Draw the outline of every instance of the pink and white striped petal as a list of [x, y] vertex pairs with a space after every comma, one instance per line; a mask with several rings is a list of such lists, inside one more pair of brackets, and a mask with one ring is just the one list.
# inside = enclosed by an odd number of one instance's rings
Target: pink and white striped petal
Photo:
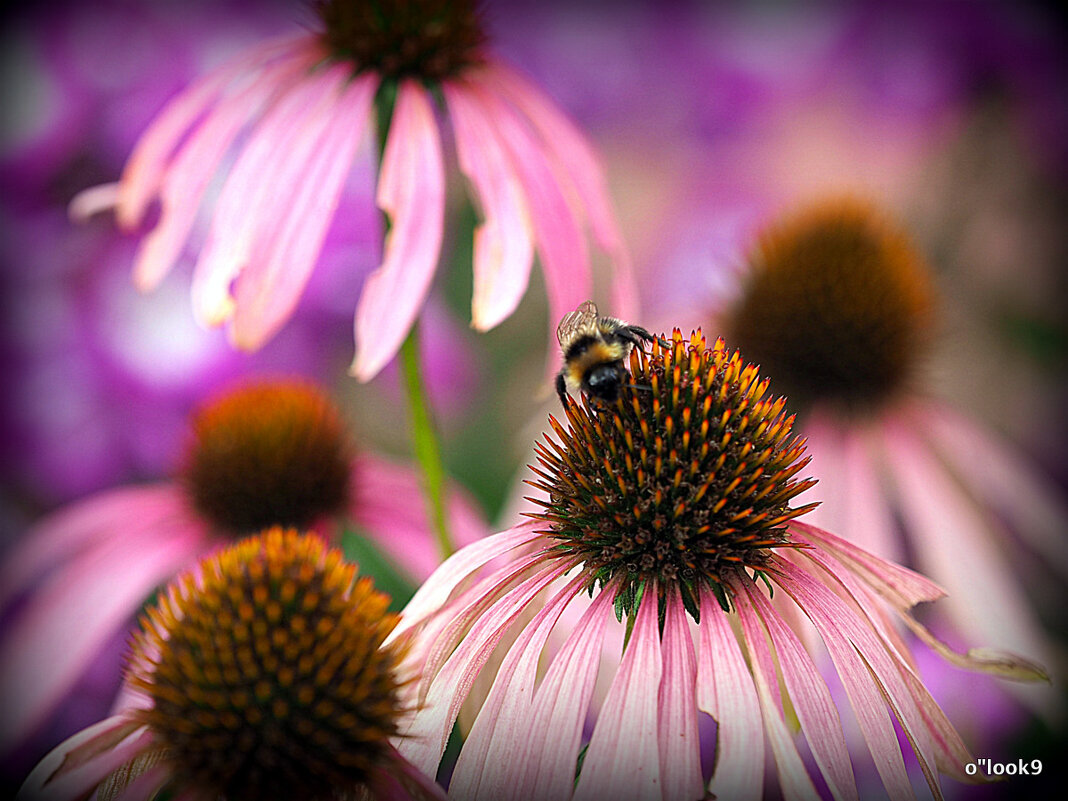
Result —
[[598, 716], [574, 794], [574, 801], [599, 801], [606, 798], [640, 801], [661, 797], [660, 755], [658, 729], [658, 704], [663, 662], [658, 624], [657, 588], [649, 581], [638, 610], [635, 623], [617, 673]]
[[513, 789], [517, 769], [524, 743], [529, 733], [535, 681], [540, 656], [551, 630], [586, 579], [580, 574], [552, 596], [545, 606], [523, 630], [506, 655], [484, 704], [464, 743], [464, 747], [457, 760], [449, 786], [450, 793], [459, 798], [499, 801]]
[[696, 703], [717, 721], [716, 768], [708, 789], [720, 798], [761, 798], [762, 793], [765, 757], [764, 738], [760, 704], [751, 674], [726, 614], [709, 593], [701, 596], [701, 620], [697, 667]]
[[459, 166], [474, 186], [482, 213], [482, 220], [476, 228], [474, 237], [472, 327], [485, 332], [497, 325], [514, 311], [527, 287], [533, 259], [533, 234], [522, 186], [498, 133], [494, 122], [471, 96], [470, 88], [462, 81], [450, 81], [442, 85], [455, 134]]
[[267, 67], [242, 91], [221, 99], [181, 147], [163, 176], [160, 191], [160, 221], [139, 245], [134, 268], [134, 282], [138, 289], [146, 292], [155, 288], [166, 275], [180, 255], [196, 218], [201, 201], [223, 157], [239, 132], [272, 95], [277, 97], [289, 91], [312, 64], [311, 55], [298, 51], [293, 57]]
[[356, 355], [349, 371], [362, 382], [374, 377], [398, 351], [425, 300], [439, 259], [444, 225], [444, 168], [440, 136], [428, 94], [416, 81], [406, 79], [399, 87], [379, 177], [377, 204], [390, 217], [391, 227], [386, 239], [383, 263], [365, 280], [355, 314]]
[[223, 187], [216, 205], [207, 239], [194, 269], [192, 291], [195, 319], [206, 327], [218, 326], [230, 319], [235, 311], [231, 284], [247, 266], [261, 238], [270, 235], [288, 210], [289, 196], [326, 125], [330, 107], [349, 75], [343, 65], [337, 65], [296, 84], [270, 106], [251, 134]]
[[772, 642], [786, 688], [811, 751], [834, 797], [858, 801], [858, 793], [840, 718], [829, 691], [818, 670], [799, 640], [780, 618], [777, 612], [749, 579], [745, 578], [742, 583], [749, 601], [760, 616]]
[[322, 132], [311, 145], [310, 155], [289, 186], [279, 186], [276, 190], [287, 196], [287, 210], [279, 222], [253, 245], [249, 264], [235, 285], [235, 309], [230, 339], [242, 350], [255, 350], [275, 334], [293, 312], [317, 261], [369, 118], [377, 82], [372, 74], [353, 78], [330, 103]]
[[535, 695], [530, 724], [522, 757], [516, 766], [516, 775], [522, 777], [513, 787], [508, 798], [517, 801], [550, 801], [571, 797], [584, 724], [592, 695], [602, 654], [605, 628], [612, 616], [612, 592], [602, 589], [584, 613], [552, 661]]
[[41, 722], [55, 707], [99, 649], [138, 609], [151, 592], [204, 550], [208, 535], [200, 527], [179, 521], [163, 528], [142, 528], [137, 521], [128, 521], [123, 536], [113, 538], [51, 575], [6, 629], [0, 649], [0, 705], [5, 710], [0, 722], [0, 748], [9, 748]]
[[658, 738], [660, 750], [660, 773], [663, 800], [692, 801], [703, 797], [704, 790], [700, 759], [700, 744], [697, 723], [696, 682], [696, 659], [686, 611], [679, 596], [674, 594], [667, 598], [662, 643], [663, 669], [660, 684], [659, 697]]

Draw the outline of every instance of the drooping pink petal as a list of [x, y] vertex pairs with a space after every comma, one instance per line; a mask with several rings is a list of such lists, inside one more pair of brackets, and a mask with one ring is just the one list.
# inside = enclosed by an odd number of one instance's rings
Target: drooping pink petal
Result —
[[445, 561], [417, 591], [402, 613], [401, 620], [386, 642], [392, 642], [400, 635], [422, 622], [430, 614], [445, 604], [456, 588], [472, 574], [494, 559], [539, 537], [542, 525], [536, 521], [529, 520], [498, 534], [485, 538], [459, 550]]
[[701, 599], [701, 619], [697, 669], [697, 702], [699, 708], [709, 713], [717, 722], [717, 755], [715, 772], [710, 783], [710, 790], [719, 798], [762, 798], [764, 766], [764, 737], [760, 706], [754, 683], [726, 614], [707, 592]]
[[230, 338], [238, 348], [254, 350], [272, 336], [291, 314], [299, 299], [315, 265], [339, 202], [340, 196], [368, 120], [377, 82], [375, 76], [366, 74], [352, 79], [334, 100], [326, 115], [325, 127], [311, 147], [310, 155], [288, 194], [288, 209], [276, 226], [254, 244], [247, 269], [243, 271], [235, 287], [235, 310]]
[[513, 787], [524, 742], [529, 733], [534, 687], [540, 655], [552, 628], [586, 579], [580, 574], [552, 596], [546, 605], [523, 630], [504, 658], [491, 689], [466, 739], [450, 780], [449, 791], [457, 798], [497, 801], [505, 796]]
[[947, 408], [929, 406], [917, 408], [912, 415], [914, 430], [930, 437], [935, 450], [972, 489], [1006, 517], [1017, 534], [1047, 560], [1048, 565], [1063, 576], [1068, 575], [1068, 537], [1063, 536], [1068, 524], [1068, 511], [1062, 491], [1050, 479], [1017, 455], [1007, 443], [1000, 442], [989, 433]]
[[339, 64], [320, 72], [309, 75], [274, 101], [258, 122], [225, 182], [216, 205], [207, 239], [194, 269], [192, 288], [194, 315], [200, 324], [209, 327], [220, 325], [234, 314], [231, 284], [247, 266], [262, 239], [271, 236], [289, 209], [289, 203], [330, 119], [329, 114], [341, 88], [349, 78], [349, 70]]
[[539, 88], [508, 66], [496, 60], [476, 76], [498, 91], [519, 109], [537, 131], [545, 149], [553, 161], [558, 180], [572, 186], [582, 210], [588, 217], [595, 241], [611, 258], [614, 266], [612, 298], [613, 312], [625, 319], [636, 319], [639, 313], [637, 291], [630, 257], [613, 213], [604, 174], [598, 159], [586, 139], [574, 125], [543, 93]]
[[584, 723], [595, 683], [601, 656], [605, 626], [612, 615], [611, 607], [612, 593], [602, 590], [586, 610], [551, 663], [534, 699], [530, 726], [524, 751], [516, 772], [523, 777], [511, 790], [509, 798], [518, 801], [550, 801], [569, 797], [572, 790]]
[[168, 482], [154, 485], [120, 488], [103, 492], [74, 503], [45, 518], [26, 531], [0, 564], [0, 610], [4, 610], [13, 598], [26, 591], [45, 576], [48, 571], [95, 548], [108, 539], [119, 536], [133, 523], [150, 528], [181, 513], [184, 502], [177, 484]]
[[386, 763], [387, 767], [375, 776], [373, 796], [377, 801], [446, 801], [446, 794], [443, 788], [430, 778], [417, 770], [399, 755], [396, 750], [390, 747], [391, 754]]
[[198, 555], [205, 545], [207, 533], [185, 520], [167, 521], [158, 528], [142, 528], [139, 521], [129, 520], [118, 535], [51, 575], [6, 629], [0, 649], [0, 703], [5, 713], [0, 718], [0, 748], [7, 748], [24, 736], [54, 708], [101, 646], [135, 612], [151, 591]]
[[[472, 82], [469, 93], [470, 99], [483, 107], [485, 116], [494, 122], [500, 139], [507, 149], [514, 173], [518, 176], [526, 196], [537, 247], [549, 297], [550, 319], [558, 320], [591, 296], [592, 281], [587, 244], [581, 228], [581, 223], [558, 181], [542, 145], [532, 133], [526, 121], [516, 116], [515, 110], [497, 95]], [[550, 353], [556, 353], [555, 334], [551, 342]], [[555, 354], [550, 361], [557, 362]]]
[[[410, 466], [397, 464], [369, 454], [356, 456], [352, 470], [350, 516], [400, 566], [420, 582], [426, 579], [441, 562], [438, 544], [434, 538], [418, 476]], [[459, 488], [453, 488], [448, 495], [447, 512], [451, 532], [460, 547], [486, 537], [490, 533], [482, 519], [473, 500]]]
[[306, 48], [310, 37], [302, 33], [300, 36], [289, 36], [265, 42], [242, 53], [229, 64], [208, 74], [172, 99], [141, 136], [123, 171], [117, 207], [117, 221], [121, 228], [130, 229], [138, 225], [148, 204], [154, 196], [167, 169], [171, 154], [189, 128], [231, 82], [242, 74], [256, 69], [267, 60]]
[[533, 258], [532, 228], [521, 184], [492, 120], [488, 119], [482, 106], [470, 98], [468, 88], [460, 81], [449, 81], [442, 86], [455, 132], [459, 167], [474, 185], [481, 208], [482, 220], [475, 230], [473, 263], [474, 287], [472, 302], [472, 327], [482, 331], [491, 329], [512, 313], [526, 290]]
[[929, 784], [936, 797], [941, 797], [937, 776], [933, 771], [933, 762], [925, 758], [931, 751], [924, 747], [928, 738], [918, 741], [914, 727], [919, 721], [911, 690], [900, 677], [901, 664], [892, 661], [886, 647], [877, 640], [874, 632], [862, 625], [858, 616], [850, 610], [840, 598], [801, 568], [783, 559], [772, 559], [778, 572], [776, 583], [794, 599], [816, 625], [835, 665], [882, 781], [892, 799], [912, 799], [914, 795], [905, 768], [897, 737], [886, 708], [888, 702], [909, 736]]
[[659, 690], [662, 674], [661, 646], [657, 618], [657, 592], [653, 581], [645, 585], [645, 594], [637, 612], [636, 620], [618, 671], [599, 713], [574, 794], [575, 801], [598, 801], [604, 798], [641, 800], [660, 797], [661, 789], [658, 713]]
[[271, 95], [281, 95], [287, 92], [313, 64], [314, 54], [297, 50], [292, 57], [267, 66], [245, 89], [221, 99], [194, 130], [166, 169], [159, 192], [161, 209], [159, 222], [140, 244], [134, 266], [134, 281], [139, 291], [153, 290], [169, 271], [178, 258], [196, 219], [200, 203], [222, 159], [237, 135]]
[[151, 743], [151, 735], [145, 726], [124, 716], [116, 716], [104, 720], [76, 734], [52, 750], [31, 772], [17, 795], [18, 801], [73, 801], [87, 796], [105, 777]]
[[997, 645], [1051, 665], [1046, 638], [1038, 629], [1026, 600], [1015, 583], [1007, 554], [1000, 552], [992, 537], [990, 522], [982, 517], [968, 498], [961, 493], [918, 440], [900, 428], [885, 440], [894, 481], [900, 489], [899, 504], [921, 569], [939, 579], [949, 593], [942, 605], [971, 640], [981, 644]]
[[428, 774], [434, 773], [441, 760], [450, 731], [475, 678], [508, 628], [531, 602], [533, 598], [567, 569], [567, 564], [550, 563], [504, 595], [481, 614], [435, 676], [423, 703], [395, 743], [398, 751], [418, 769]]
[[808, 799], [815, 801], [819, 796], [803, 763], [783, 718], [783, 712], [777, 690], [778, 684], [773, 657], [767, 645], [763, 628], [739, 581], [733, 597], [735, 607], [749, 654], [753, 678], [764, 724], [775, 760], [784, 798], [788, 801], [795, 799]]
[[697, 723], [696, 682], [696, 660], [686, 612], [679, 595], [672, 595], [667, 600], [662, 644], [663, 672], [660, 683], [658, 724], [660, 753], [660, 771], [663, 799], [701, 799], [704, 794], [700, 757], [700, 744]]
[[372, 379], [398, 351], [425, 300], [440, 254], [444, 221], [444, 171], [441, 141], [430, 100], [425, 90], [414, 80], [405, 80], [400, 84], [380, 171], [377, 204], [390, 218], [391, 226], [385, 242], [383, 263], [365, 281], [358, 303], [355, 318], [356, 353], [350, 372], [363, 382]]
[[858, 799], [857, 788], [840, 719], [830, 693], [817, 668], [798, 639], [779, 617], [778, 613], [747, 577], [742, 583], [749, 600], [762, 619], [776, 653], [786, 688], [814, 757], [835, 799]]

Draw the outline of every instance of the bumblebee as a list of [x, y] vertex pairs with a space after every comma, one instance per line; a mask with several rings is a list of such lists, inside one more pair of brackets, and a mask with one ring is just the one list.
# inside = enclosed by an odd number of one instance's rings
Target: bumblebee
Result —
[[644, 328], [628, 324], [616, 318], [599, 316], [596, 305], [591, 301], [586, 301], [573, 311], [564, 316], [557, 327], [557, 337], [563, 353], [564, 363], [556, 378], [556, 390], [562, 404], [567, 408], [567, 388], [580, 388], [592, 397], [611, 404], [618, 398], [620, 389], [629, 377], [624, 364], [633, 347], [640, 347], [657, 339]]

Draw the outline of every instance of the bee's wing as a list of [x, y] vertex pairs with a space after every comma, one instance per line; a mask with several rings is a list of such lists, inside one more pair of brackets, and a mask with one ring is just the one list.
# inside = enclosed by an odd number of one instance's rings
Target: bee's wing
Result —
[[557, 339], [561, 346], [566, 346], [575, 336], [579, 332], [583, 331], [596, 330], [598, 315], [597, 306], [591, 301], [587, 300], [581, 304], [573, 311], [565, 315], [561, 320], [557, 329]]

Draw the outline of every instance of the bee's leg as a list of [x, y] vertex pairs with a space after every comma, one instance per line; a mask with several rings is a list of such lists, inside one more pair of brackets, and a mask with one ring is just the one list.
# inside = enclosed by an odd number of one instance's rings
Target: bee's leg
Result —
[[558, 373], [555, 382], [555, 388], [561, 403], [565, 410], [567, 409], [568, 399], [565, 379], [563, 373]]
[[643, 350], [645, 349], [643, 345], [639, 343], [639, 339], [643, 343], [650, 343], [657, 340], [663, 349], [672, 347], [669, 342], [652, 334], [643, 327], [631, 325], [618, 332], [618, 335], [633, 346]]

